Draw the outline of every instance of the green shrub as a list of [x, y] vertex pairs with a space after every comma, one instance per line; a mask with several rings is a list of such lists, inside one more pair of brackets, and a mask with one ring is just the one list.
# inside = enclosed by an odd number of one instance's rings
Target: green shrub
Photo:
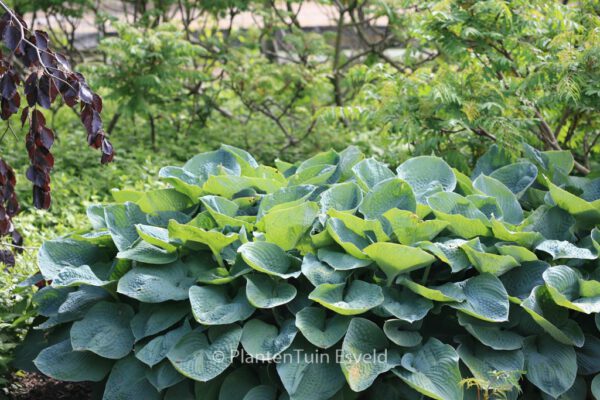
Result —
[[597, 263], [600, 246], [600, 181], [569, 176], [574, 162], [569, 152], [540, 152], [528, 147], [521, 158], [514, 160], [495, 146], [479, 160], [471, 179], [448, 166], [442, 159], [430, 156], [412, 158], [393, 171], [373, 158], [366, 158], [355, 148], [325, 152], [297, 164], [276, 161], [277, 168], [260, 165], [246, 152], [226, 145], [215, 151], [197, 155], [182, 167], [163, 167], [159, 176], [173, 187], [148, 191], [122, 190], [113, 192], [116, 203], [89, 207], [88, 215], [94, 229], [45, 242], [39, 253], [39, 268], [50, 284], [33, 296], [43, 321], [29, 336], [20, 354], [37, 354], [34, 365], [45, 374], [63, 381], [106, 381], [104, 399], [212, 398], [233, 399], [335, 399], [362, 398], [415, 399], [423, 396], [446, 400], [469, 398], [556, 398], [585, 399], [591, 390], [598, 397], [600, 382], [600, 268]]

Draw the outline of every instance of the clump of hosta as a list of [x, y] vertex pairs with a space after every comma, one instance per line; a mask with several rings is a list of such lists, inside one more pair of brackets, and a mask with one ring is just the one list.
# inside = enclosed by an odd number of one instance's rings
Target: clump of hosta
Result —
[[105, 381], [104, 399], [305, 399], [310, 400], [368, 398], [397, 399], [554, 398], [585, 399], [600, 392], [600, 267], [597, 259], [600, 248], [600, 181], [568, 176], [574, 164], [569, 152], [539, 152], [527, 147], [521, 159], [511, 159], [495, 147], [480, 159], [471, 178], [449, 167], [440, 157], [414, 157], [393, 170], [351, 147], [341, 152], [329, 151], [297, 164], [277, 162], [275, 168], [258, 164], [247, 152], [224, 145], [220, 150], [195, 156], [182, 167], [164, 167], [159, 176], [172, 187], [144, 192], [124, 190], [114, 192], [115, 203], [88, 208], [92, 230], [45, 242], [39, 253], [40, 273], [50, 284], [35, 295], [42, 322], [30, 336], [22, 353], [35, 355], [34, 365], [44, 374], [63, 381]]

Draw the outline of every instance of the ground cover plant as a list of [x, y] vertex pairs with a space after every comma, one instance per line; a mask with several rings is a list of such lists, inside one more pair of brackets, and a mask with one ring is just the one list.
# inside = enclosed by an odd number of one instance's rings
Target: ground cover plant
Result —
[[600, 180], [569, 176], [574, 164], [570, 152], [540, 152], [528, 146], [518, 159], [494, 146], [478, 162], [470, 178], [433, 156], [413, 157], [394, 170], [350, 147], [340, 152], [328, 151], [294, 164], [278, 161], [275, 168], [258, 164], [248, 152], [224, 145], [219, 150], [194, 156], [183, 167], [165, 166], [158, 176], [171, 187], [146, 191], [124, 189], [113, 192], [115, 202], [90, 206], [88, 213], [92, 228], [45, 242], [39, 253], [40, 275], [30, 279], [48, 284], [34, 295], [39, 322], [16, 355], [23, 368], [29, 358], [40, 372], [63, 381], [97, 381], [105, 385], [104, 399], [215, 398], [264, 399], [429, 398], [449, 400], [475, 398], [584, 398], [600, 395], [600, 269], [597, 262], [600, 243]]

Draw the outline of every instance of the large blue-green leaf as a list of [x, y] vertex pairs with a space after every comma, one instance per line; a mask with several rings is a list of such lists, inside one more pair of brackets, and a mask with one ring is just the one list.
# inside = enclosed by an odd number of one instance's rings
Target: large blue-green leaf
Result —
[[300, 264], [297, 260], [290, 256], [280, 247], [274, 243], [264, 242], [248, 242], [239, 247], [238, 250], [245, 262], [251, 267], [257, 271], [285, 279], [293, 277], [298, 277], [301, 273]]
[[257, 308], [270, 309], [290, 302], [296, 297], [297, 291], [294, 286], [282, 280], [258, 273], [259, 274], [250, 274], [245, 277], [247, 281], [246, 290], [246, 295], [250, 304]]
[[600, 313], [600, 282], [595, 280], [584, 280], [578, 271], [567, 266], [561, 265], [549, 268], [544, 272], [543, 277], [550, 295], [555, 303], [563, 307], [570, 308], [577, 311], [587, 313]]
[[460, 303], [450, 303], [452, 307], [474, 317], [489, 322], [502, 322], [508, 320], [509, 312], [509, 303], [508, 294], [501, 281], [493, 275], [486, 273], [470, 278], [465, 281], [459, 283], [463, 290], [466, 299]]
[[547, 336], [533, 336], [525, 339], [523, 351], [525, 359], [526, 378], [541, 390], [553, 397], [557, 397], [566, 392], [573, 384], [576, 378], [577, 368], [576, 354], [572, 346], [566, 345], [558, 342]]
[[350, 317], [334, 314], [328, 318], [327, 314], [327, 310], [319, 307], [307, 307], [297, 312], [295, 322], [296, 326], [305, 338], [314, 345], [321, 348], [329, 348], [336, 344], [345, 335], [350, 321]]
[[473, 182], [473, 186], [480, 191], [487, 195], [495, 198], [502, 211], [503, 219], [505, 221], [512, 224], [518, 224], [522, 222], [523, 218], [523, 211], [515, 194], [501, 182], [491, 177], [483, 175], [481, 175]]
[[441, 342], [437, 339], [431, 338], [419, 349], [414, 352], [405, 353], [402, 358], [401, 367], [393, 370], [393, 372], [412, 388], [425, 395], [437, 400], [463, 400], [463, 391], [460, 383], [462, 379], [458, 365], [459, 357], [455, 350], [450, 346]]
[[440, 192], [430, 196], [427, 201], [437, 218], [449, 222], [447, 229], [456, 235], [463, 238], [468, 239], [478, 236], [487, 236], [489, 233], [489, 222], [487, 218], [470, 200], [455, 193], [447, 192]]
[[357, 181], [363, 190], [367, 191], [374, 187], [377, 184], [383, 181], [395, 177], [394, 173], [384, 164], [372, 158], [368, 158], [359, 162], [351, 168]]
[[152, 367], [165, 359], [168, 353], [175, 344], [185, 335], [191, 331], [191, 329], [188, 321], [186, 320], [181, 326], [142, 344], [138, 343], [135, 348], [135, 357], [150, 367]]
[[370, 245], [363, 250], [379, 267], [385, 274], [389, 282], [392, 282], [398, 275], [408, 273], [414, 270], [426, 267], [435, 262], [435, 257], [419, 248], [393, 243], [378, 242]]
[[282, 323], [281, 327], [274, 326], [257, 319], [253, 319], [245, 322], [241, 339], [241, 343], [247, 353], [259, 361], [268, 361], [272, 360], [288, 348], [292, 343], [297, 333], [297, 329], [293, 320], [287, 320]]
[[519, 198], [535, 181], [538, 174], [538, 170], [536, 166], [529, 162], [525, 161], [507, 165], [493, 171], [489, 176], [501, 182], [513, 192]]
[[45, 279], [50, 280], [55, 279], [60, 270], [65, 267], [79, 267], [83, 265], [91, 266], [99, 262], [103, 262], [111, 260], [114, 254], [111, 249], [98, 246], [82, 241], [70, 239], [57, 239], [44, 242], [39, 251], [38, 256], [38, 264], [41, 272]]
[[151, 400], [160, 400], [161, 396], [148, 380], [146, 374], [150, 370], [132, 355], [118, 361], [113, 368], [106, 383], [103, 400], [133, 400], [141, 398]]
[[421, 156], [414, 157], [406, 161], [397, 168], [397, 173], [400, 178], [409, 183], [417, 196], [417, 200], [421, 203], [425, 203], [428, 196], [440, 191], [452, 192], [456, 186], [456, 178], [452, 170], [446, 162], [440, 158], [432, 156]]
[[226, 287], [220, 286], [192, 286], [189, 290], [189, 298], [193, 315], [198, 322], [205, 325], [224, 325], [247, 319], [255, 310], [247, 300], [245, 290], [241, 289], [235, 296], [230, 296]]
[[308, 298], [319, 303], [325, 307], [343, 315], [354, 315], [363, 313], [382, 304], [384, 299], [381, 287], [377, 285], [358, 280], [355, 280], [348, 284], [344, 283], [336, 284], [323, 284], [318, 286], [309, 294]]
[[381, 182], [376, 185], [366, 194], [362, 203], [359, 209], [362, 214], [368, 219], [378, 219], [387, 211], [394, 208], [416, 212], [416, 201], [412, 190], [409, 184], [398, 178], [392, 178]]
[[158, 333], [170, 327], [178, 322], [191, 311], [187, 302], [165, 302], [163, 303], [141, 303], [137, 314], [131, 319], [130, 326], [136, 341], [138, 341], [144, 338]]

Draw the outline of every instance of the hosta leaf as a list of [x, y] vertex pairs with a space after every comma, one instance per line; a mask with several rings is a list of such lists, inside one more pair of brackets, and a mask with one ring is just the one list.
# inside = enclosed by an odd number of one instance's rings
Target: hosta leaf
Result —
[[161, 248], [168, 252], [175, 252], [178, 247], [171, 243], [169, 237], [169, 233], [167, 229], [153, 226], [149, 225], [137, 224], [135, 227], [139, 236], [145, 241], [153, 245]]
[[197, 282], [202, 283], [216, 285], [221, 285], [229, 283], [233, 281], [237, 278], [251, 272], [252, 270], [241, 258], [237, 258], [233, 266], [228, 269], [227, 267], [221, 267], [216, 264], [208, 263], [200, 265], [197, 274]]
[[[256, 375], [251, 366], [245, 365], [235, 369], [225, 377], [219, 391], [218, 396], [218, 400], [225, 400], [229, 399], [234, 400], [243, 400], [246, 394], [254, 387], [260, 384], [260, 380]], [[217, 396], [215, 396], [215, 400], [216, 400]]]
[[113, 368], [106, 384], [103, 400], [134, 400], [138, 398], [142, 398], [152, 400], [157, 400], [161, 398], [160, 394], [150, 383], [146, 378], [146, 374], [149, 370], [134, 357], [130, 356], [118, 361]]
[[444, 344], [435, 338], [431, 338], [419, 349], [414, 352], [405, 353], [402, 359], [401, 368], [394, 369], [393, 372], [412, 388], [425, 395], [437, 400], [459, 400], [463, 399], [463, 392], [460, 385], [461, 377], [458, 364], [459, 357], [455, 350], [451, 346]]
[[558, 207], [563, 209], [576, 218], [579, 224], [586, 227], [592, 227], [600, 222], [600, 202], [596, 201], [591, 203], [583, 199], [560, 188], [547, 179], [546, 182], [548, 186], [550, 195]]
[[567, 241], [549, 240], [544, 240], [536, 246], [536, 250], [546, 252], [552, 256], [553, 260], [560, 259], [578, 259], [593, 260], [598, 258], [598, 255], [586, 248], [580, 248]]
[[348, 229], [360, 236], [366, 238], [371, 238], [368, 240], [389, 241], [389, 238], [380, 221], [378, 220], [364, 219], [354, 215], [349, 212], [345, 212], [329, 209], [328, 216], [341, 220]]
[[533, 248], [538, 243], [544, 240], [544, 238], [539, 232], [526, 232], [510, 230], [508, 228], [502, 221], [492, 218], [491, 223], [492, 230], [494, 237], [500, 240], [516, 243], [527, 248]]
[[168, 361], [164, 361], [159, 364], [146, 371], [146, 379], [155, 387], [157, 391], [161, 391], [168, 388], [173, 386], [185, 379], [185, 377], [177, 372], [173, 366]]
[[524, 338], [520, 335], [501, 326], [501, 324], [486, 322], [459, 312], [457, 315], [459, 324], [465, 328], [471, 335], [485, 345], [495, 350], [516, 350], [521, 348]]
[[378, 219], [387, 211], [394, 208], [416, 212], [416, 201], [412, 190], [409, 184], [397, 178], [393, 178], [381, 182], [376, 185], [366, 194], [362, 203], [359, 209], [362, 214], [368, 219]]
[[537, 256], [531, 251], [524, 247], [510, 244], [504, 242], [500, 242], [495, 244], [496, 248], [500, 254], [506, 256], [510, 256], [516, 260], [520, 264], [524, 262], [532, 262], [538, 260]]
[[600, 313], [600, 282], [593, 280], [583, 280], [580, 273], [573, 269], [563, 265], [548, 268], [543, 274], [543, 278], [546, 284], [548, 292], [556, 304], [571, 309], [588, 314], [593, 313]]
[[285, 181], [276, 179], [268, 178], [252, 177], [228, 175], [211, 175], [207, 180], [202, 187], [204, 192], [230, 198], [236, 194], [246, 189], [252, 188], [264, 193], [272, 193], [285, 186]]
[[529, 297], [522, 302], [521, 306], [533, 319], [540, 326], [551, 336], [556, 340], [567, 345], [574, 345], [578, 347], [582, 346], [584, 342], [584, 336], [578, 324], [568, 318], [568, 310], [557, 305], [552, 299], [546, 286], [537, 286], [531, 293]]
[[264, 274], [250, 274], [245, 276], [247, 281], [246, 290], [246, 295], [251, 305], [258, 308], [270, 309], [287, 303], [291, 301], [296, 297], [297, 291], [295, 287], [285, 281], [281, 281]]
[[[545, 239], [560, 240], [573, 240], [574, 236], [572, 231], [575, 224], [575, 219], [568, 213], [560, 208], [555, 206], [551, 207], [543, 205], [532, 212], [523, 223], [521, 230], [532, 234], [541, 234]], [[503, 238], [501, 240], [507, 240]]]
[[99, 382], [107, 375], [110, 370], [112, 365], [112, 361], [98, 356], [93, 353], [85, 351], [73, 351], [70, 340], [66, 340], [48, 347], [41, 351], [34, 361], [35, 366], [44, 374], [58, 380], [73, 382], [90, 381]]
[[575, 380], [577, 370], [576, 355], [573, 347], [558, 342], [547, 336], [533, 336], [525, 339], [523, 351], [525, 358], [526, 379], [544, 392], [554, 397], [557, 397], [568, 390], [573, 384]]
[[512, 256], [494, 254], [483, 251], [471, 242], [468, 242], [460, 246], [467, 256], [472, 265], [481, 273], [488, 273], [499, 276], [505, 273], [511, 269], [520, 265]]
[[117, 291], [122, 294], [142, 302], [153, 303], [159, 303], [170, 300], [187, 300], [189, 288], [196, 282], [196, 276], [199, 269], [199, 264], [197, 260], [185, 262], [181, 259], [171, 264], [160, 266], [156, 266], [140, 264], [136, 265], [119, 280]]
[[365, 267], [371, 264], [371, 260], [368, 260], [357, 258], [343, 252], [332, 250], [328, 248], [322, 248], [317, 251], [318, 259], [323, 262], [324, 262], [332, 268], [337, 271], [345, 271], [352, 270]]
[[372, 321], [362, 318], [353, 318], [350, 323], [342, 345], [340, 366], [345, 377], [351, 389], [356, 392], [362, 391], [370, 387], [378, 376], [388, 371], [399, 363], [399, 358], [394, 352], [389, 350], [389, 342], [383, 331]]
[[363, 190], [367, 191], [374, 187], [377, 184], [385, 180], [395, 177], [394, 173], [384, 164], [372, 158], [368, 158], [359, 162], [351, 168], [357, 181]]
[[501, 182], [491, 177], [483, 175], [481, 175], [473, 182], [473, 186], [480, 191], [487, 195], [495, 198], [502, 211], [504, 221], [513, 224], [518, 224], [522, 222], [523, 218], [523, 211], [515, 194]]
[[[165, 189], [157, 189], [141, 193], [135, 202], [145, 214], [154, 214], [163, 211], [182, 211], [194, 206], [193, 201], [186, 195], [171, 188]], [[118, 191], [113, 191], [112, 193], [114, 198], [119, 202], [121, 202]]]
[[350, 317], [335, 314], [328, 318], [326, 310], [319, 307], [307, 307], [297, 312], [295, 322], [296, 326], [305, 338], [315, 346], [326, 349], [333, 346], [342, 339], [346, 333], [350, 321]]
[[544, 272], [550, 265], [542, 261], [536, 261], [532, 262], [524, 262], [520, 268], [516, 268], [499, 277], [511, 298], [523, 300], [529, 296], [531, 292], [536, 286], [545, 284], [542, 276]]
[[511, 163], [512, 159], [511, 154], [505, 149], [493, 143], [488, 149], [477, 161], [472, 176], [473, 180], [481, 174], [489, 175], [494, 171]]
[[240, 171], [242, 175], [246, 175], [251, 176], [259, 166], [259, 165], [252, 155], [246, 151], [226, 144], [221, 144], [221, 150], [225, 151], [231, 154], [235, 158], [237, 162], [240, 167]]
[[585, 338], [585, 343], [580, 349], [576, 349], [577, 361], [579, 367], [578, 372], [579, 375], [592, 375], [600, 372], [600, 363], [597, 362], [600, 358], [600, 338], [586, 333]]
[[489, 176], [503, 183], [507, 187], [519, 198], [535, 181], [537, 177], [538, 171], [534, 164], [526, 161], [507, 165], [493, 171]]
[[[261, 220], [260, 227], [265, 232], [265, 237], [268, 242], [274, 243], [285, 250], [290, 250], [294, 248], [302, 237], [305, 235], [312, 225], [319, 212], [319, 208], [315, 202], [305, 202], [286, 208], [278, 208], [267, 212]], [[280, 223], [285, 220], [284, 224]]]
[[194, 220], [188, 224], [180, 224], [172, 220], [168, 224], [169, 236], [172, 239], [179, 240], [185, 244], [189, 242], [198, 243], [208, 246], [215, 256], [218, 262], [222, 264], [221, 251], [226, 247], [238, 240], [239, 236], [235, 233], [225, 234], [218, 231], [206, 230], [201, 227], [193, 225]]
[[365, 157], [358, 147], [352, 145], [347, 147], [339, 153], [339, 161], [338, 165], [341, 173], [340, 181], [344, 181], [348, 180], [353, 177], [353, 172], [352, 168], [357, 164], [362, 161]]
[[142, 303], [137, 314], [131, 319], [130, 326], [136, 341], [160, 332], [170, 327], [182, 319], [190, 312], [189, 305], [185, 302], [163, 302], [165, 303], [155, 304]]
[[408, 245], [422, 241], [429, 241], [433, 239], [449, 225], [448, 221], [432, 220], [422, 220], [415, 214], [407, 210], [391, 209], [382, 215], [390, 224], [395, 236], [401, 244]]
[[317, 187], [310, 185], [300, 185], [283, 188], [273, 193], [265, 195], [262, 199], [260, 203], [257, 215], [257, 221], [270, 210], [280, 208], [287, 208], [301, 204], [311, 197], [311, 196], [315, 191]]
[[199, 199], [203, 205], [212, 218], [213, 218], [219, 227], [223, 228], [227, 226], [234, 227], [246, 227], [246, 229], [253, 230], [253, 224], [249, 222], [237, 217], [239, 206], [234, 202], [223, 197], [217, 196], [204, 196]]
[[362, 281], [356, 280], [348, 284], [323, 284], [316, 287], [309, 295], [309, 299], [317, 302], [325, 307], [343, 315], [354, 315], [363, 313], [383, 303], [384, 297], [380, 286]]
[[318, 165], [314, 165], [305, 169], [296, 171], [296, 173], [289, 178], [288, 185], [322, 185], [335, 182], [336, 174], [339, 171], [335, 165], [320, 164]]
[[131, 352], [134, 342], [134, 337], [130, 329], [129, 324], [134, 315], [134, 311], [130, 306], [120, 303], [99, 302], [89, 309], [85, 316], [82, 320], [74, 322], [70, 332], [72, 348], [76, 351], [90, 351], [105, 358], [112, 359], [119, 359], [124, 357]]
[[62, 287], [86, 285], [93, 286], [104, 286], [109, 284], [112, 282], [99, 279], [90, 268], [88, 265], [83, 265], [77, 268], [69, 267], [62, 268], [51, 284], [55, 287]]
[[420, 248], [428, 251], [433, 254], [439, 259], [450, 266], [451, 270], [455, 273], [465, 269], [471, 265], [469, 260], [460, 246], [466, 243], [467, 241], [460, 239], [445, 239], [442, 241], [433, 243], [429, 242], [422, 242], [418, 244]]
[[57, 239], [44, 242], [39, 251], [38, 256], [38, 264], [41, 272], [45, 279], [50, 280], [55, 278], [62, 268], [67, 267], [78, 267], [82, 265], [94, 265], [95, 263], [109, 261], [115, 254], [109, 249], [94, 245], [86, 242], [69, 239]]
[[167, 264], [175, 261], [179, 256], [175, 253], [169, 252], [157, 246], [155, 246], [139, 238], [131, 247], [123, 251], [121, 251], [117, 254], [117, 258], [141, 262], [151, 264]]
[[405, 288], [402, 291], [395, 288], [387, 287], [383, 289], [384, 297], [384, 301], [381, 308], [390, 315], [401, 320], [411, 323], [423, 319], [433, 307], [433, 304], [431, 300], [424, 298]]
[[264, 242], [250, 242], [244, 244], [237, 249], [246, 263], [251, 267], [257, 271], [287, 279], [293, 277], [298, 277], [301, 273], [300, 266], [297, 260], [285, 253], [283, 249], [274, 243]]
[[442, 191], [451, 192], [456, 188], [456, 178], [452, 170], [445, 161], [440, 158], [432, 156], [422, 156], [418, 157], [414, 157], [406, 161], [397, 168], [397, 175], [411, 185], [420, 203], [425, 203], [428, 196], [436, 192]]
[[302, 273], [315, 287], [325, 283], [334, 284], [343, 283], [351, 272], [339, 271], [332, 268], [318, 260], [314, 255], [309, 253], [304, 256], [301, 268]]
[[107, 205], [104, 209], [104, 220], [116, 246], [119, 251], [124, 251], [131, 247], [138, 239], [139, 235], [136, 229], [136, 224], [143, 224], [147, 223], [146, 215], [141, 210], [138, 205], [130, 202], [126, 202], [122, 204]]
[[255, 310], [249, 303], [246, 297], [245, 290], [240, 290], [234, 297], [230, 297], [227, 292], [227, 288], [220, 286], [192, 286], [189, 290], [189, 297], [193, 315], [198, 322], [205, 325], [224, 325], [247, 319]]
[[429, 205], [438, 219], [449, 222], [447, 229], [456, 235], [463, 238], [468, 239], [478, 236], [486, 236], [489, 234], [488, 219], [470, 200], [455, 193], [447, 192], [440, 192], [428, 197], [427, 201]]
[[591, 390], [596, 399], [600, 399], [600, 373], [593, 378], [591, 385]]
[[320, 196], [320, 209], [322, 213], [326, 213], [330, 209], [341, 211], [353, 211], [357, 210], [363, 199], [363, 195], [362, 191], [358, 185], [352, 182], [347, 182], [334, 185], [325, 191]]
[[135, 355], [138, 359], [150, 367], [152, 367], [165, 359], [168, 353], [175, 344], [185, 335], [191, 331], [188, 321], [186, 320], [181, 326], [153, 339], [142, 345], [136, 344]]
[[277, 400], [277, 390], [275, 387], [266, 385], [260, 385], [253, 388], [249, 391], [247, 393], [242, 400]]
[[499, 279], [493, 275], [486, 273], [470, 278], [465, 281], [459, 283], [463, 290], [465, 297], [465, 301], [457, 304], [451, 304], [452, 307], [476, 318], [490, 322], [502, 322], [508, 320], [509, 308], [508, 294]]
[[253, 319], [245, 322], [241, 339], [241, 343], [247, 353], [259, 361], [270, 361], [287, 349], [292, 343], [297, 333], [297, 329], [293, 320], [288, 320], [283, 322], [281, 328], [266, 323], [258, 319]]
[[[276, 366], [277, 372], [285, 389], [287, 392], [290, 400], [325, 400], [329, 399], [344, 386], [344, 377], [339, 366], [335, 361], [334, 355], [329, 353], [324, 353], [327, 357], [319, 357], [318, 350], [305, 341], [296, 339], [292, 346], [285, 351], [282, 355], [281, 360]], [[315, 361], [312, 357], [317, 357]]]
[[207, 152], [196, 155], [186, 162], [183, 168], [186, 171], [198, 177], [203, 182], [207, 180], [210, 175], [217, 175], [221, 173], [228, 173], [234, 175], [239, 175], [241, 172], [241, 168], [234, 155], [225, 149], [220, 149], [215, 151]]
[[520, 378], [523, 373], [524, 363], [524, 359], [523, 352], [519, 350], [503, 351], [495, 351], [474, 341], [464, 338], [457, 350], [457, 353], [473, 375], [485, 388], [509, 392], [517, 385]]
[[170, 361], [177, 370], [186, 377], [202, 382], [206, 382], [220, 375], [232, 362], [242, 334], [242, 329], [236, 325], [210, 327], [207, 332], [192, 331], [181, 338], [179, 342], [170, 350], [167, 356]]
[[357, 258], [367, 259], [368, 257], [361, 251], [371, 243], [364, 237], [356, 233], [347, 227], [347, 225], [341, 220], [337, 218], [330, 218], [326, 224], [327, 231], [335, 241], [337, 243], [349, 254]]
[[187, 171], [180, 167], [171, 166], [167, 166], [159, 169], [159, 178], [170, 184], [178, 191], [186, 195], [192, 199], [196, 199], [204, 193], [201, 187], [202, 181], [199, 177]]
[[422, 340], [421, 334], [417, 331], [406, 330], [407, 323], [405, 321], [392, 319], [385, 322], [383, 326], [383, 330], [386, 336], [395, 344], [402, 347], [414, 347], [420, 344]]
[[404, 278], [397, 281], [415, 293], [429, 300], [441, 302], [461, 302], [465, 300], [465, 296], [462, 289], [459, 285], [452, 283], [448, 283], [438, 286], [427, 287], [417, 283], [409, 279]]
[[435, 257], [428, 253], [418, 248], [394, 243], [387, 243], [380, 242], [371, 244], [363, 250], [372, 260], [376, 262], [379, 267], [386, 275], [390, 282], [400, 274], [407, 273], [417, 269], [425, 267], [431, 264], [435, 261]]

